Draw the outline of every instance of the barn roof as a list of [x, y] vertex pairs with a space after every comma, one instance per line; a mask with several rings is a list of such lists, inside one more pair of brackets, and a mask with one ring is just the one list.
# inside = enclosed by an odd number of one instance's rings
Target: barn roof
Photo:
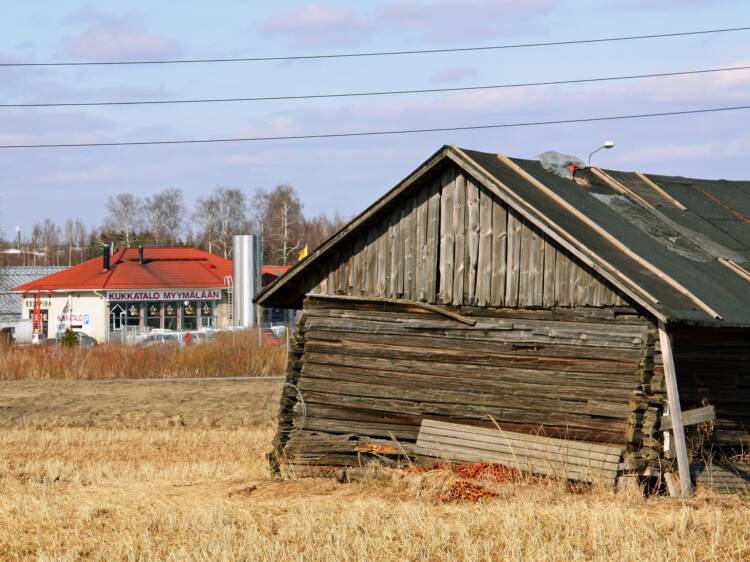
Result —
[[102, 268], [102, 258], [98, 257], [56, 273], [16, 286], [13, 291], [23, 293], [37, 291], [159, 288], [219, 288], [224, 286], [224, 277], [232, 274], [232, 261], [194, 248], [144, 248], [144, 264], [139, 264], [138, 248], [125, 248], [112, 254], [109, 271]]
[[305, 275], [324, 255], [379, 215], [398, 205], [399, 197], [448, 162], [457, 165], [526, 218], [656, 317], [667, 322], [720, 326], [750, 326], [750, 181], [707, 180], [595, 169], [578, 170], [575, 181], [545, 171], [539, 161], [507, 158], [501, 155], [444, 146], [411, 174], [274, 283], [265, 288], [256, 298], [257, 303], [267, 306], [297, 306], [303, 296]]

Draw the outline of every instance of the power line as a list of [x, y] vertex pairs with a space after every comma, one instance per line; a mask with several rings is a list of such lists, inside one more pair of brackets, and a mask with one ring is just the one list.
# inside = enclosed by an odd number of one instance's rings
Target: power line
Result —
[[496, 50], [575, 45], [650, 39], [692, 36], [750, 30], [750, 26], [740, 27], [726, 28], [680, 32], [599, 38], [545, 42], [537, 42], [469, 47], [387, 51], [372, 51], [368, 52], [301, 55], [225, 58], [183, 59], [162, 59], [119, 61], [71, 61], [49, 62], [0, 62], [0, 67], [39, 67], [140, 65], [224, 63], [304, 60], [413, 55]]
[[335, 98], [378, 96], [471, 91], [559, 85], [567, 85], [613, 81], [707, 74], [712, 73], [750, 70], [750, 66], [731, 67], [643, 74], [602, 77], [549, 81], [454, 87], [394, 90], [298, 95], [290, 95], [247, 97], [180, 99], [119, 101], [60, 102], [18, 103], [0, 104], [0, 108], [39, 108], [117, 106], [157, 105], [247, 102], [297, 100]]
[[101, 142], [79, 143], [59, 143], [20, 145], [0, 145], [0, 149], [59, 148], [135, 146], [228, 143], [266, 141], [299, 140], [394, 135], [491, 129], [583, 123], [646, 118], [689, 115], [732, 111], [750, 109], [750, 105], [745, 105], [664, 112], [660, 112], [555, 120], [522, 122], [498, 124], [408, 129], [313, 134], [253, 137], [163, 140]]

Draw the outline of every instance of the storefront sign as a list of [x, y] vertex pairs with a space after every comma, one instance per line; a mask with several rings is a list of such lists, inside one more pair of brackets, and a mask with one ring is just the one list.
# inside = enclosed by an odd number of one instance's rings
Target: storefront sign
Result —
[[[50, 308], [51, 306], [51, 301], [48, 299], [40, 299], [40, 308]], [[25, 299], [24, 302], [24, 307], [31, 309], [35, 308], [34, 307], [34, 299]]]
[[107, 292], [107, 300], [112, 301], [170, 301], [193, 300], [219, 300], [221, 297], [221, 289], [165, 289], [163, 290], [155, 290], [111, 291]]
[[56, 319], [58, 326], [70, 325], [77, 326], [88, 326], [90, 323], [90, 315], [87, 313], [78, 313], [74, 311], [72, 314], [65, 312], [57, 314]]

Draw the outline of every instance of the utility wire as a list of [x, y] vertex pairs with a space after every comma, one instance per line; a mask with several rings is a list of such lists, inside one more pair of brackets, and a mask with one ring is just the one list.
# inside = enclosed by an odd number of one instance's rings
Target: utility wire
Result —
[[350, 53], [253, 57], [186, 59], [162, 59], [119, 61], [71, 61], [49, 62], [0, 62], [0, 67], [39, 67], [129, 65], [188, 64], [282, 61], [348, 58], [409, 55], [479, 51], [574, 45], [662, 38], [668, 38], [742, 31], [750, 30], [750, 26], [706, 30], [627, 36], [546, 42], [538, 42], [469, 47], [387, 51], [377, 51]]
[[294, 135], [253, 137], [193, 139], [101, 142], [75, 143], [59, 143], [16, 145], [0, 145], [0, 149], [57, 148], [134, 146], [228, 143], [264, 141], [299, 140], [395, 135], [423, 133], [494, 129], [535, 126], [581, 123], [689, 115], [742, 110], [750, 109], [750, 105], [744, 105], [664, 112], [659, 112], [556, 120], [521, 122], [499, 124], [464, 126], [388, 130]]
[[415, 89], [313, 94], [305, 95], [289, 95], [250, 97], [213, 98], [112, 101], [14, 103], [0, 104], [0, 108], [38, 108], [116, 106], [155, 105], [221, 103], [272, 101], [357, 97], [454, 92], [532, 87], [556, 85], [565, 85], [613, 81], [707, 74], [712, 73], [749, 70], [750, 66], [719, 68], [617, 76], [549, 81], [454, 87]]

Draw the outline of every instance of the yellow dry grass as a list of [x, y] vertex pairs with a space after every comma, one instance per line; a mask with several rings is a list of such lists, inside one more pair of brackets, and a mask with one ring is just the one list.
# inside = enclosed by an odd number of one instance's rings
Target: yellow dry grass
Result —
[[111, 343], [88, 348], [65, 349], [58, 345], [15, 346], [11, 345], [0, 345], [0, 380], [97, 379], [120, 379], [237, 376], [271, 376], [284, 374], [286, 366], [286, 349], [284, 345], [274, 344], [259, 345], [257, 330], [247, 330], [234, 333], [223, 332], [218, 334], [215, 341], [185, 346], [163, 344], [147, 346], [133, 346]]
[[454, 476], [440, 471], [417, 474], [394, 473], [392, 481], [341, 484], [329, 479], [296, 479], [276, 482], [266, 475], [264, 456], [269, 447], [271, 429], [260, 424], [205, 427], [197, 423], [170, 427], [74, 427], [17, 419], [11, 423], [0, 423], [0, 560], [402, 560], [585, 560], [741, 559], [750, 557], [750, 502], [743, 498], [702, 495], [684, 502], [663, 498], [637, 499], [601, 489], [571, 491], [558, 482], [533, 480], [497, 485], [498, 498], [479, 504], [440, 504], [434, 498]]

